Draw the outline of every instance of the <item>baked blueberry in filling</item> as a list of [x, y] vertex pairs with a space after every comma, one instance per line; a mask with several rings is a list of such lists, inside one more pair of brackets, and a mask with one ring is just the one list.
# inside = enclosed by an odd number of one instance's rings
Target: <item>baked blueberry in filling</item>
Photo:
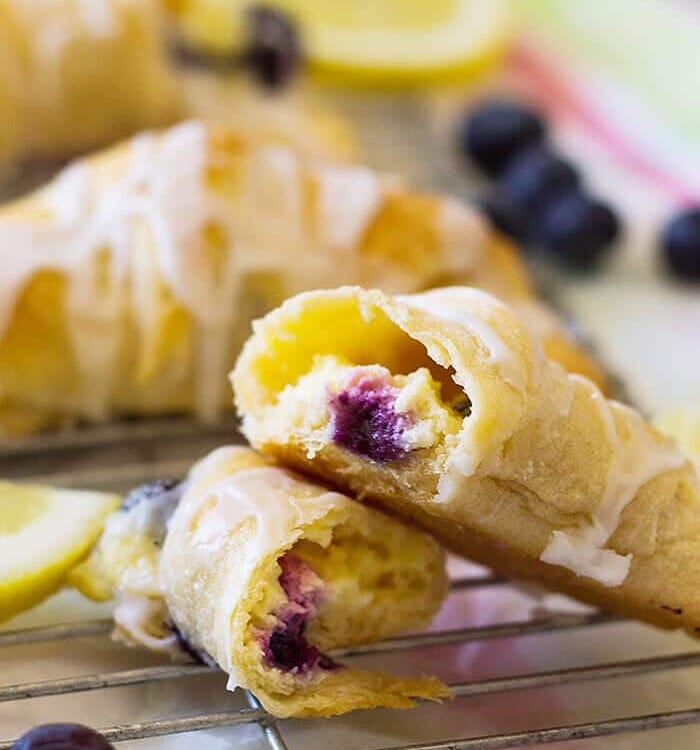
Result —
[[323, 583], [310, 565], [291, 553], [287, 553], [278, 560], [282, 570], [278, 581], [289, 601], [274, 613], [278, 622], [268, 636], [264, 636], [261, 643], [265, 664], [270, 667], [297, 674], [305, 674], [317, 668], [326, 669], [333, 669], [340, 666], [307, 640], [306, 631], [309, 620], [316, 614], [320, 602]]
[[404, 430], [410, 426], [409, 416], [399, 413], [395, 409], [396, 391], [380, 379], [363, 377], [334, 396], [330, 403], [332, 415], [332, 438], [334, 442], [357, 454], [381, 463], [401, 458], [407, 454], [403, 439]]
[[127, 511], [131, 510], [143, 502], [153, 501], [162, 497], [165, 495], [174, 496], [181, 494], [182, 484], [181, 480], [169, 478], [155, 480], [138, 486], [129, 491], [122, 503], [122, 509]]

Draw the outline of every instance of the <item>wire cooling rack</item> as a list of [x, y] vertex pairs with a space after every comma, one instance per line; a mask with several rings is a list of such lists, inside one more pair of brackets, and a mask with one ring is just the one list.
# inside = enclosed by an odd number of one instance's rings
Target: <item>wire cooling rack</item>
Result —
[[[119, 424], [55, 434], [15, 443], [0, 456], [0, 472], [65, 485], [118, 490], [158, 476], [183, 474], [193, 458], [234, 435], [230, 420], [204, 429], [185, 419], [163, 419]], [[523, 638], [538, 634], [565, 634], [576, 631], [592, 632], [601, 626], [625, 623], [620, 617], [600, 612], [543, 612], [524, 619], [397, 637], [379, 643], [335, 651], [332, 656], [345, 659], [392, 654], [410, 655], [421, 649], [460, 644]], [[478, 736], [449, 737], [435, 741], [387, 746], [386, 750], [490, 750], [538, 745], [639, 732], [700, 723], [700, 708], [686, 708], [522, 731]], [[482, 696], [631, 678], [700, 666], [700, 650], [676, 653], [468, 681], [450, 683], [451, 696], [460, 702]], [[113, 742], [250, 724], [258, 726], [269, 748], [279, 750], [290, 747], [285, 736], [285, 724], [267, 714], [252, 694], [246, 693], [247, 707], [100, 727], [100, 731]], [[180, 680], [214, 672], [210, 667], [194, 664], [169, 664], [0, 686], [0, 703], [36, 700], [45, 697]], [[106, 619], [0, 632], [0, 665], [3, 649], [61, 641], [67, 650], [81, 638], [107, 638], [112, 625]], [[487, 589], [506, 591], [510, 583], [487, 573], [452, 580], [451, 594]], [[332, 738], [332, 730], [325, 726], [328, 746], [343, 750]], [[11, 748], [14, 739], [2, 739], [0, 750]], [[181, 455], [172, 456], [173, 446], [178, 445]], [[85, 448], [89, 446], [91, 460], [85, 461]]]

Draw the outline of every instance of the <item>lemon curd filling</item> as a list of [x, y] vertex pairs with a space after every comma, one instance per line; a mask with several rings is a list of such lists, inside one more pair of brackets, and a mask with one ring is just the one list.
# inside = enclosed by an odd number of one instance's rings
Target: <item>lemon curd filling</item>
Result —
[[[407, 459], [412, 452], [423, 449], [434, 449], [459, 432], [464, 418], [468, 416], [470, 405], [466, 396], [448, 403], [442, 398], [443, 386], [426, 367], [421, 367], [406, 375], [395, 375], [382, 365], [355, 365], [339, 357], [328, 355], [316, 357], [310, 370], [295, 383], [284, 390], [279, 401], [283, 418], [303, 427], [307, 448], [314, 451], [331, 444], [379, 464], [386, 464]], [[310, 407], [308, 394], [314, 395]]]

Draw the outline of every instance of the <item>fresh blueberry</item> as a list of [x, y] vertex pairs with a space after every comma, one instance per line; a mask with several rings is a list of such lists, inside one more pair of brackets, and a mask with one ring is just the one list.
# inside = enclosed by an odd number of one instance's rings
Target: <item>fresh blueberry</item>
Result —
[[664, 228], [662, 238], [662, 247], [666, 263], [670, 271], [675, 275], [681, 278], [691, 280], [700, 280], [700, 207], [687, 209], [672, 218]]
[[504, 234], [518, 241], [524, 241], [528, 233], [528, 221], [527, 214], [520, 205], [498, 191], [494, 191], [478, 199], [477, 205], [493, 227]]
[[534, 221], [552, 199], [577, 187], [580, 181], [578, 172], [570, 163], [544, 146], [537, 146], [522, 152], [510, 163], [500, 178], [499, 187], [503, 196], [516, 204], [528, 213], [530, 220]]
[[114, 747], [102, 735], [90, 728], [79, 724], [71, 723], [54, 723], [37, 726], [25, 734], [12, 745], [11, 750], [114, 750]]
[[615, 213], [607, 204], [580, 191], [572, 191], [551, 202], [544, 211], [537, 222], [536, 237], [544, 249], [567, 266], [583, 270], [594, 268], [605, 252], [619, 235], [620, 223]]
[[293, 77], [301, 62], [301, 45], [299, 35], [296, 28], [287, 15], [276, 9], [261, 4], [249, 8], [248, 15], [250, 41], [246, 56], [249, 68], [259, 82], [268, 88], [276, 88], [283, 85]]
[[124, 510], [129, 511], [142, 502], [153, 500], [167, 493], [175, 494], [181, 481], [173, 478], [160, 479], [138, 486], [130, 491], [123, 500], [122, 507]]
[[542, 118], [532, 109], [518, 102], [502, 100], [492, 100], [481, 104], [470, 113], [461, 124], [458, 135], [459, 144], [462, 152], [471, 157], [478, 167], [488, 175], [498, 175], [515, 155], [525, 149], [542, 142], [545, 136], [545, 128]]

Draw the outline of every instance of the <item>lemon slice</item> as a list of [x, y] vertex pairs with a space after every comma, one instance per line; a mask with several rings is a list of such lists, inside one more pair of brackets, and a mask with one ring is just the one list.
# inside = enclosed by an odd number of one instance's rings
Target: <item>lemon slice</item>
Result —
[[460, 79], [479, 72], [497, 60], [505, 48], [511, 28], [508, 4], [503, 0], [369, 0], [354, 0], [350, 2], [329, 2], [325, 0], [277, 0], [277, 4], [300, 22], [305, 50], [311, 63], [317, 70], [342, 83], [370, 85], [411, 86], [437, 81]]
[[23, 485], [0, 481], [0, 622], [36, 604], [61, 587], [71, 567], [86, 554], [99, 536], [106, 516], [119, 505], [120, 499], [114, 495], [58, 489], [35, 485]]
[[[435, 81], [461, 80], [488, 67], [499, 59], [511, 35], [511, 15], [508, 0], [344, 0], [337, 2], [326, 0], [273, 0], [267, 4], [287, 12], [299, 25], [306, 55], [313, 69], [324, 77], [340, 83], [381, 86], [414, 86]], [[244, 43], [245, 25], [242, 21], [245, 9], [252, 4], [251, 0], [179, 0], [173, 7], [185, 39], [197, 46], [219, 52], [238, 50]]]

